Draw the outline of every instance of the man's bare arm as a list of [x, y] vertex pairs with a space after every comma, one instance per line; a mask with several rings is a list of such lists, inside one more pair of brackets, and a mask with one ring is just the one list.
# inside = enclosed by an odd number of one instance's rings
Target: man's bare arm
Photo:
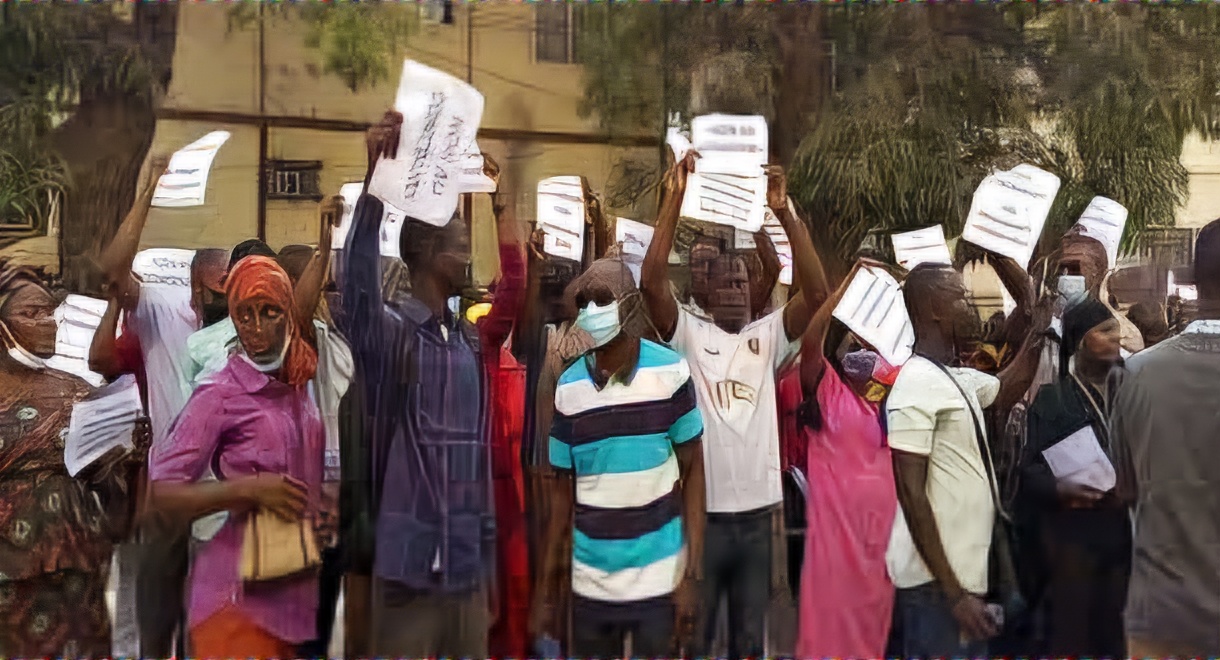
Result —
[[120, 300], [128, 310], [133, 308], [138, 298], [132, 289], [137, 285], [131, 274], [131, 269], [148, 216], [158, 180], [168, 167], [169, 157], [159, 155], [152, 158], [131, 208], [110, 242], [99, 257], [99, 265], [108, 297]]
[[323, 201], [319, 208], [320, 220], [319, 241], [314, 253], [298, 281], [294, 291], [294, 302], [299, 319], [308, 320], [313, 318], [322, 295], [330, 268], [332, 235], [334, 227], [338, 225], [342, 216], [344, 203], [342, 197], [335, 195]]
[[678, 307], [670, 288], [668, 268], [669, 255], [673, 247], [680, 210], [686, 187], [687, 177], [693, 165], [693, 157], [689, 156], [672, 166], [665, 176], [663, 188], [664, 196], [656, 222], [654, 234], [643, 263], [641, 273], [641, 291], [649, 313], [658, 331], [666, 341], [671, 339], [676, 328], [678, 316]]

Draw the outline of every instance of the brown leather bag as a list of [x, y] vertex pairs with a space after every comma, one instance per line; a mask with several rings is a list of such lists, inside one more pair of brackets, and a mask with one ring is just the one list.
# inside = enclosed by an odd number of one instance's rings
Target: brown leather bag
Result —
[[244, 581], [266, 581], [290, 576], [316, 568], [321, 565], [321, 558], [313, 529], [307, 518], [292, 523], [271, 512], [260, 509], [248, 515], [244, 536], [241, 561], [241, 575]]

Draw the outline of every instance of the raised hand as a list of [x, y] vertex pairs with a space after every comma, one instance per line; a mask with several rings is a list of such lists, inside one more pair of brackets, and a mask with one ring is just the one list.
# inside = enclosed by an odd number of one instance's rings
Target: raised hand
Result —
[[783, 168], [777, 165], [763, 166], [768, 180], [767, 199], [768, 207], [775, 210], [786, 208], [788, 196], [786, 174]]
[[389, 109], [378, 123], [369, 128], [366, 134], [366, 146], [370, 171], [380, 157], [396, 158], [403, 118], [402, 113]]

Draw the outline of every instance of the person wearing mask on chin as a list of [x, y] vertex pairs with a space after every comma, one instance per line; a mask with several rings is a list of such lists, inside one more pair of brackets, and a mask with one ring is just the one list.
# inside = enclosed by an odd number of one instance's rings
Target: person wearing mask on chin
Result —
[[[188, 521], [221, 511], [230, 513], [215, 537], [199, 546], [193, 560], [188, 611], [192, 656], [217, 658], [234, 657], [277, 658], [296, 657], [296, 646], [315, 637], [318, 599], [317, 532], [321, 494], [324, 432], [320, 414], [306, 386], [317, 370], [317, 351], [306, 337], [308, 320], [295, 308], [291, 281], [271, 257], [250, 257], [240, 261], [226, 279], [226, 294], [241, 346], [221, 371], [197, 388], [170, 431], [168, 441], [154, 447], [150, 460], [153, 505], [170, 515]], [[267, 548], [275, 537], [264, 536], [276, 521], [297, 527], [296, 547]], [[260, 566], [277, 563], [268, 557], [295, 551], [299, 560], [279, 574], [265, 574]], [[217, 479], [202, 479], [210, 468]]]
[[1125, 652], [1122, 612], [1130, 566], [1131, 533], [1129, 516], [1110, 489], [1056, 477], [1043, 453], [1065, 439], [1083, 433], [1110, 455], [1109, 419], [1114, 395], [1112, 372], [1120, 362], [1120, 327], [1107, 306], [1089, 295], [1071, 300], [1063, 316], [1059, 380], [1042, 388], [1029, 409], [1028, 434], [1030, 447], [1022, 471], [1018, 513], [1036, 544], [1029, 565], [1041, 568], [1038, 593], [1028, 594], [1044, 611], [1047, 646], [1040, 653], [1052, 657], [1121, 657]]
[[[617, 257], [598, 260], [572, 284], [579, 313], [575, 324], [590, 336], [594, 346], [563, 372], [557, 385], [549, 454], [556, 472], [531, 623], [536, 637], [556, 639], [566, 617], [557, 604], [563, 581], [570, 580], [573, 595], [570, 657], [622, 657], [625, 635], [630, 633], [635, 657], [668, 657], [693, 640], [704, 526], [703, 458], [700, 443], [703, 425], [689, 368], [679, 353], [641, 337], [648, 328], [639, 294], [627, 265]], [[571, 574], [562, 570], [566, 537], [571, 539]]]
[[911, 270], [904, 283], [904, 297], [915, 335], [914, 356], [903, 365], [886, 402], [888, 444], [892, 453], [900, 513], [896, 518], [886, 557], [889, 573], [897, 589], [895, 605], [902, 634], [900, 654], [908, 658], [985, 657], [988, 653], [988, 641], [1000, 632], [1001, 622], [995, 610], [984, 601], [991, 588], [989, 570], [996, 517], [998, 495], [990, 453], [981, 420], [984, 409], [994, 401], [1000, 389], [1000, 380], [972, 369], [954, 368], [973, 348], [979, 325], [958, 272], [948, 266], [922, 264]]
[[[806, 282], [805, 266], [819, 263], [806, 226], [791, 210], [783, 170], [769, 166], [767, 202], [794, 246], [795, 277], [801, 282], [801, 291], [781, 309], [762, 316], [763, 302], [775, 284], [780, 269], [774, 268], [763, 287], [752, 287], [748, 265], [740, 255], [720, 254], [717, 250], [691, 249], [692, 301], [710, 315], [709, 319], [679, 305], [672, 292], [668, 268], [687, 179], [698, 155], [691, 154], [674, 164], [664, 177], [664, 196], [653, 237], [642, 266], [641, 289], [647, 309], [660, 336], [688, 361], [705, 425], [703, 447], [707, 478], [707, 530], [703, 561], [704, 577], [700, 600], [702, 615], [694, 646], [695, 655], [708, 655], [714, 638], [720, 599], [728, 598], [728, 653], [733, 659], [765, 655], [766, 617], [772, 594], [774, 532], [783, 509], [776, 375], [828, 293], [826, 285]], [[763, 231], [755, 234], [756, 245], [771, 245]]]
[[111, 523], [102, 504], [126, 495], [147, 451], [146, 435], [135, 443], [135, 450], [114, 450], [72, 477], [65, 464], [64, 443], [74, 405], [94, 391], [85, 381], [45, 365], [55, 353], [57, 326], [54, 315], [58, 302], [31, 270], [0, 266], [0, 657], [17, 658], [52, 657], [111, 658], [111, 627], [105, 598], [111, 555]]

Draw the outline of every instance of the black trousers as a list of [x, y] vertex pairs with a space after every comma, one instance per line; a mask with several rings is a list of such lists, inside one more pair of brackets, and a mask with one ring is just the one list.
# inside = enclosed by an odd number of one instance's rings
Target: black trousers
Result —
[[[185, 605], [186, 583], [189, 572], [191, 531], [189, 527], [152, 517], [140, 528], [140, 565], [136, 577], [136, 612], [140, 635], [140, 651], [143, 658], [167, 658], [172, 656], [185, 657]], [[174, 642], [176, 630], [180, 632], [176, 650]]]
[[648, 608], [648, 615], [636, 619], [616, 620], [591, 615], [577, 610], [573, 612], [572, 636], [570, 657], [574, 658], [607, 660], [624, 657], [626, 634], [631, 634], [631, 657], [640, 659], [668, 658], [673, 656], [674, 611], [672, 605], [666, 608]]
[[302, 658], [313, 659], [326, 659], [331, 641], [339, 596], [342, 586], [344, 571], [341, 548], [324, 549], [321, 554], [322, 562], [319, 583], [319, 605], [317, 615], [317, 638], [300, 646], [299, 653]]
[[1047, 654], [1051, 657], [1082, 657], [1109, 658], [1126, 657], [1126, 643], [1123, 617], [1130, 569], [1129, 548], [1118, 548], [1116, 552], [1099, 552], [1076, 542], [1048, 542], [1049, 575], [1044, 594]]
[[728, 514], [708, 513], [704, 547], [704, 578], [701, 597], [700, 630], [696, 633], [694, 657], [709, 657], [715, 640], [718, 606], [723, 596], [728, 602], [728, 653], [730, 660], [763, 657], [765, 652], [766, 616], [771, 598], [773, 523], [774, 507], [768, 507], [754, 511]]

